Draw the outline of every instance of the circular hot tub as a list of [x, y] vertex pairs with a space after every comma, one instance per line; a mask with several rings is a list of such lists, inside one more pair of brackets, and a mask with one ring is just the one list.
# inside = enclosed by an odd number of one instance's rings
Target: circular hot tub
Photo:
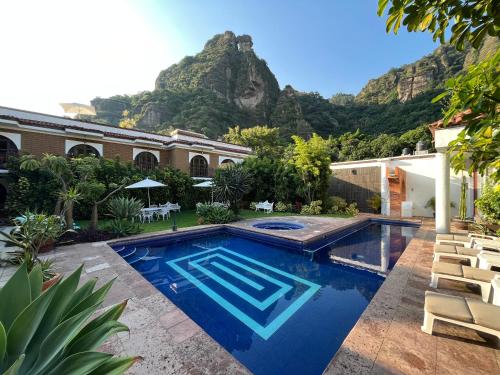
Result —
[[279, 230], [283, 231], [290, 230], [296, 230], [303, 229], [304, 225], [296, 223], [288, 222], [261, 222], [259, 223], [253, 224], [253, 227], [261, 229], [272, 230]]

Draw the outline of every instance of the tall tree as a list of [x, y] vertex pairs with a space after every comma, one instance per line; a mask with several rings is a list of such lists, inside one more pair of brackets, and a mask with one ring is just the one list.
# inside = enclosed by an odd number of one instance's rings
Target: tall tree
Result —
[[274, 156], [279, 154], [282, 145], [280, 139], [279, 128], [270, 128], [266, 126], [256, 126], [251, 128], [241, 129], [238, 125], [233, 128], [229, 128], [228, 132], [224, 136], [224, 141], [231, 143], [251, 147], [258, 156]]
[[329, 142], [316, 134], [313, 134], [311, 138], [307, 141], [298, 136], [292, 136], [294, 145], [290, 162], [296, 169], [301, 179], [300, 191], [309, 205], [316, 198], [325, 199], [329, 176], [331, 175], [330, 164], [331, 163]]

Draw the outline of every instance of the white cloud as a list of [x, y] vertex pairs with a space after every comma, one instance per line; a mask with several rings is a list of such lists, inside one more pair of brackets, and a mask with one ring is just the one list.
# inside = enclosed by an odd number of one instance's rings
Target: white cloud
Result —
[[55, 114], [63, 114], [58, 102], [75, 102], [88, 103], [93, 97], [136, 92], [152, 88], [158, 72], [181, 58], [184, 51], [176, 45], [175, 30], [168, 30], [169, 24], [160, 32], [152, 26], [144, 12], [130, 2], [119, 0], [89, 0], [83, 1], [61, 0], [16, 0], [4, 1], [0, 2], [1, 23], [0, 28], [0, 105]]

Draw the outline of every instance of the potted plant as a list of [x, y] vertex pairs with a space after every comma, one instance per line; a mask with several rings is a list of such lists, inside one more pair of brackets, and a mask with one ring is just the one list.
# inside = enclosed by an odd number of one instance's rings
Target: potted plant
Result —
[[[427, 202], [425, 206], [425, 208], [431, 208], [433, 212], [433, 216], [435, 219], [435, 197], [431, 197]], [[456, 207], [454, 202], [450, 202], [450, 206], [451, 208], [455, 208]]]
[[13, 220], [15, 227], [8, 233], [0, 232], [0, 240], [8, 246], [16, 247], [17, 249], [10, 253], [13, 263], [26, 263], [29, 273], [38, 264], [40, 264], [44, 282], [57, 276], [52, 266], [52, 262], [48, 260], [40, 260], [38, 256], [40, 251], [45, 247], [53, 246], [54, 241], [58, 239], [64, 232], [60, 217], [54, 215], [36, 214], [28, 211], [23, 215], [18, 217]]
[[467, 195], [468, 185], [466, 181], [466, 176], [462, 175], [461, 189], [459, 206], [458, 213], [458, 217], [455, 217], [454, 220], [455, 224], [458, 229], [467, 230], [469, 226], [470, 221], [467, 217]]

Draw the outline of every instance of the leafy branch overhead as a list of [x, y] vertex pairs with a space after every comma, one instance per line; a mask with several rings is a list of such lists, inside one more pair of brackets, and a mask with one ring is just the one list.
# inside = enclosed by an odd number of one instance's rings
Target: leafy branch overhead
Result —
[[442, 44], [446, 42], [446, 36], [448, 29], [452, 32], [449, 42], [459, 50], [463, 50], [467, 43], [471, 43], [474, 48], [478, 48], [486, 35], [499, 36], [500, 30], [500, 8], [496, 0], [473, 0], [469, 1], [457, 0], [378, 0], [378, 15], [382, 16], [391, 2], [391, 5], [387, 12], [386, 31], [397, 34], [401, 26], [405, 26], [409, 32], [427, 31], [432, 33], [434, 41], [439, 40]]

